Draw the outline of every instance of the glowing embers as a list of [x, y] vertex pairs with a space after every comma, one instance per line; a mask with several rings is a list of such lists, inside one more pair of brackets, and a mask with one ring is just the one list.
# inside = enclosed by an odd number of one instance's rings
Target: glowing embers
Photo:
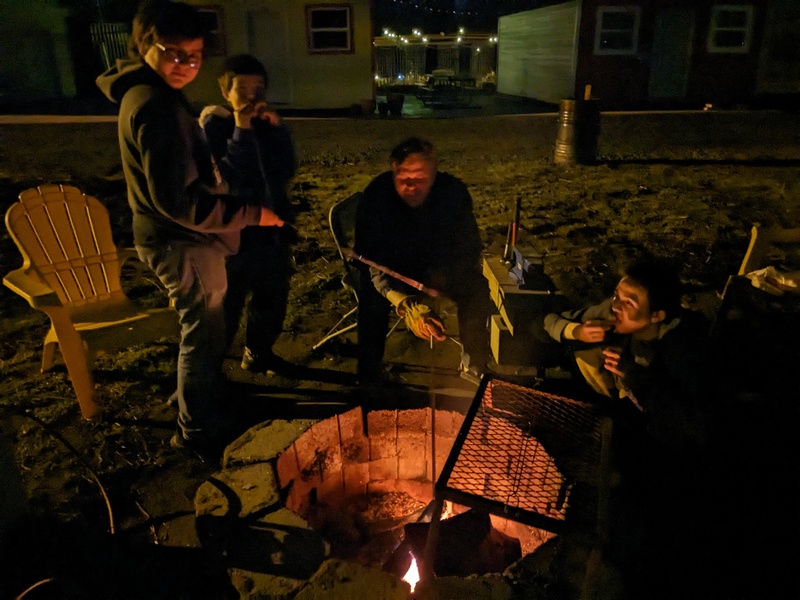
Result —
[[303, 518], [327, 540], [334, 556], [353, 560], [367, 566], [381, 567], [400, 541], [404, 524], [415, 521], [432, 499], [432, 482], [445, 462], [464, 417], [457, 412], [427, 408], [402, 410], [371, 411], [365, 415], [358, 408], [314, 424], [291, 444], [277, 459], [278, 481], [285, 506]]

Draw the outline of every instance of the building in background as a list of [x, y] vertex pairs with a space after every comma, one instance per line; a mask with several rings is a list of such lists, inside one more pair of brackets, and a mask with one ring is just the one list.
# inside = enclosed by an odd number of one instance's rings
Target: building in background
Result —
[[336, 109], [362, 105], [374, 100], [371, 0], [351, 0], [345, 3], [334, 0], [314, 0], [310, 2], [299, 2], [295, 0], [237, 0], [217, 1], [215, 6], [208, 6], [196, 0], [189, 0], [209, 13], [209, 18], [217, 33], [215, 46], [198, 77], [187, 93], [192, 100], [202, 104], [219, 102], [219, 91], [216, 77], [225, 57], [241, 53], [251, 53], [264, 64], [269, 76], [268, 100], [278, 108], [303, 109]]
[[[195, 81], [186, 88], [188, 98], [199, 106], [219, 102], [218, 71], [228, 55], [251, 53], [265, 64], [269, 75], [269, 100], [279, 109], [350, 109], [374, 102], [374, 81], [371, 0], [314, 0], [307, 2], [292, 0], [215, 0], [213, 4], [197, 0], [185, 0], [201, 9], [208, 18], [212, 34], [203, 67]], [[100, 12], [101, 2], [73, 0], [71, 10], [61, 8], [51, 0], [27, 0], [23, 2], [0, 2], [0, 106], [13, 110], [31, 106], [67, 107], [83, 101], [90, 109], [105, 105], [93, 80], [118, 58], [126, 56], [131, 14], [122, 19], [120, 13]]]
[[52, 98], [71, 97], [76, 95], [75, 73], [70, 48], [70, 40], [68, 32], [68, 11], [46, 0], [31, 0], [24, 2], [0, 1], [0, 107], [20, 100], [33, 101]]
[[435, 34], [426, 34], [420, 30], [414, 30], [410, 35], [399, 35], [388, 30], [374, 39], [375, 67], [375, 77], [379, 86], [398, 84], [406, 84], [410, 85], [426, 83], [433, 72], [446, 72], [460, 79], [472, 81], [478, 87], [495, 84], [496, 60], [496, 37], [494, 33], [468, 33], [463, 31], [452, 34], [439, 33]]
[[657, 107], [752, 106], [785, 105], [800, 99], [800, 3], [796, 0], [589, 0], [574, 0], [498, 18], [498, 92], [557, 103], [561, 98], [582, 98], [588, 85], [603, 109], [637, 109]]

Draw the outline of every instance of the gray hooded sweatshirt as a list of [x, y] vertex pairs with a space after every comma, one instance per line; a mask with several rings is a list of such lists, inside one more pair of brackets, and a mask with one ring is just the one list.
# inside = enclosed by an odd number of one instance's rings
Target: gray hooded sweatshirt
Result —
[[[134, 244], [138, 246], [155, 247], [181, 241], [205, 245], [217, 245], [226, 253], [237, 252], [239, 244], [239, 232], [245, 226], [259, 224], [261, 209], [256, 199], [217, 193], [224, 188], [220, 172], [214, 163], [202, 132], [183, 93], [172, 88], [141, 59], [117, 60], [116, 65], [96, 79], [97, 85], [108, 98], [119, 105], [118, 134], [122, 165], [128, 189], [128, 201], [133, 213]], [[237, 165], [225, 165], [226, 169], [236, 169]]]

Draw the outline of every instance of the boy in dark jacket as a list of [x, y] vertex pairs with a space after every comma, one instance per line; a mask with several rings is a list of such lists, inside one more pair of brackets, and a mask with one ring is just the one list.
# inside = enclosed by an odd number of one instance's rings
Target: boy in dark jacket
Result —
[[681, 285], [675, 269], [661, 261], [645, 260], [630, 265], [617, 285], [612, 299], [583, 310], [545, 316], [544, 327], [556, 341], [568, 343], [583, 377], [596, 392], [610, 398], [609, 403], [614, 424], [613, 445], [614, 464], [622, 479], [612, 496], [609, 558], [623, 572], [630, 598], [690, 598], [700, 574], [695, 571], [703, 548], [698, 544], [705, 507], [703, 480], [708, 462], [706, 409], [709, 385], [707, 368], [708, 322], [701, 314], [681, 308]]
[[178, 431], [170, 443], [175, 447], [218, 451], [220, 444], [220, 430], [223, 419], [220, 402], [221, 378], [225, 331], [223, 304], [227, 284], [225, 258], [238, 250], [240, 229], [248, 225], [274, 226], [282, 222], [272, 211], [248, 196], [230, 195], [231, 189], [215, 164], [182, 89], [196, 77], [203, 60], [205, 24], [197, 9], [187, 4], [158, 0], [141, 3], [133, 24], [131, 59], [122, 60], [96, 80], [107, 97], [120, 105], [118, 132], [122, 162], [133, 219], [134, 243], [140, 258], [149, 265], [165, 286], [179, 316], [181, 331], [176, 394], [179, 406]]
[[[236, 173], [240, 193], [246, 193], [277, 214], [285, 221], [293, 223], [294, 217], [286, 188], [296, 169], [294, 146], [288, 129], [277, 114], [269, 109], [266, 103], [267, 75], [265, 68], [257, 59], [249, 55], [237, 55], [226, 59], [219, 82], [226, 105], [206, 106], [199, 120], [217, 162], [242, 165], [244, 170]], [[248, 371], [291, 374], [291, 366], [273, 352], [273, 347], [282, 330], [287, 308], [290, 280], [292, 273], [289, 229], [274, 227], [249, 227], [243, 230], [240, 251], [227, 260], [228, 288], [225, 304], [227, 331], [226, 345], [230, 347], [237, 332], [246, 301], [249, 294], [244, 352], [241, 367]]]

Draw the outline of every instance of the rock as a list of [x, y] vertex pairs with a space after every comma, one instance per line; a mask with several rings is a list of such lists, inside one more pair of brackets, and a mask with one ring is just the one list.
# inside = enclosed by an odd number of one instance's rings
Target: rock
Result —
[[[306, 586], [295, 596], [295, 600], [352, 600], [356, 599], [405, 600], [411, 598], [410, 586], [393, 575], [380, 571], [370, 569], [351, 562], [336, 560], [327, 560], [308, 582]], [[461, 596], [465, 598], [470, 596]]]

